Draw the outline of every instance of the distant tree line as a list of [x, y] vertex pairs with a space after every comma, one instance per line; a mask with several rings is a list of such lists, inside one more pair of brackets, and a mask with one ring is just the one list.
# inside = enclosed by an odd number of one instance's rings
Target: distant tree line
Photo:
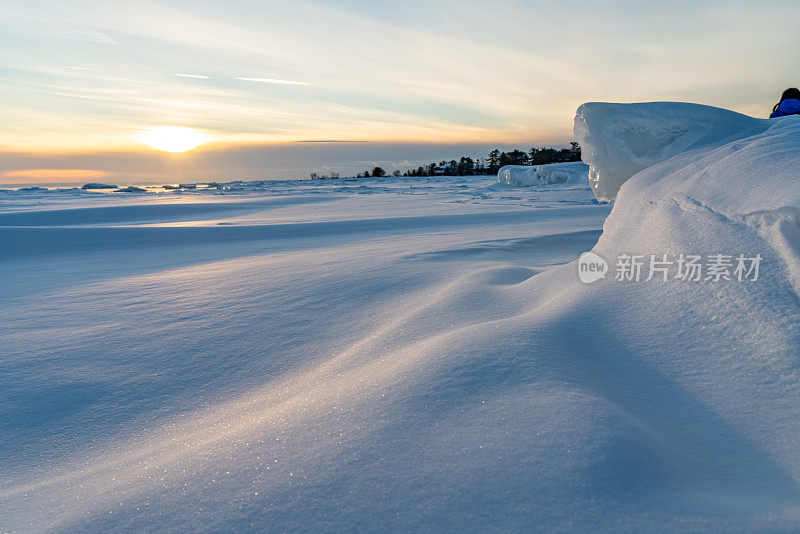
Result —
[[[435, 162], [402, 172], [396, 169], [391, 175], [395, 176], [410, 176], [415, 177], [444, 176], [492, 175], [497, 173], [500, 168], [506, 165], [538, 165], [554, 163], [581, 161], [581, 148], [577, 142], [571, 142], [569, 147], [560, 149], [549, 147], [534, 147], [527, 151], [515, 149], [509, 152], [504, 152], [497, 149], [492, 150], [486, 158], [480, 158], [462, 157], [458, 160]], [[388, 173], [382, 168], [378, 166], [358, 174], [355, 177], [384, 177]], [[321, 176], [317, 173], [311, 173], [311, 179], [336, 178], [340, 177], [338, 173], [332, 173]]]

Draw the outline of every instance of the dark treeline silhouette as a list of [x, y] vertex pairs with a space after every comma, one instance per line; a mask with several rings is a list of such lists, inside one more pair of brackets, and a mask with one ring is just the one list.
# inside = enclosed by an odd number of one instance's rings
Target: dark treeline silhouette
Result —
[[[396, 169], [391, 175], [395, 176], [410, 176], [414, 177], [443, 176], [493, 175], [497, 173], [500, 168], [506, 165], [538, 165], [564, 162], [581, 161], [581, 148], [577, 142], [571, 142], [569, 147], [560, 149], [549, 147], [534, 147], [527, 151], [517, 149], [507, 152], [502, 152], [497, 149], [491, 151], [486, 158], [480, 158], [462, 157], [458, 160], [444, 161], [437, 163], [432, 163], [402, 172]], [[370, 170], [357, 174], [356, 177], [382, 177], [388, 175], [383, 168], [377, 166]], [[336, 172], [326, 176], [320, 176], [316, 173], [311, 173], [311, 179], [326, 178], [339, 178]]]

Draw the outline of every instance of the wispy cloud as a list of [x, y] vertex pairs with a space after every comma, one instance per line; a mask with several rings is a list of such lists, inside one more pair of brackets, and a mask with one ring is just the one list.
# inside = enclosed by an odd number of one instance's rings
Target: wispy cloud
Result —
[[235, 80], [245, 81], [265, 83], [271, 84], [288, 85], [295, 85], [308, 86], [313, 84], [307, 82], [287, 80], [278, 79], [262, 78], [236, 77]]
[[105, 33], [95, 28], [71, 24], [66, 20], [54, 20], [43, 17], [41, 13], [37, 15], [29, 14], [21, 14], [19, 10], [12, 10], [10, 6], [0, 7], [0, 29], [10, 34], [31, 37], [37, 37], [51, 39], [62, 39], [99, 44], [117, 44], [114, 40]]
[[180, 73], [176, 73], [175, 76], [185, 78], [206, 79], [210, 79], [210, 77], [205, 75], [192, 74]]

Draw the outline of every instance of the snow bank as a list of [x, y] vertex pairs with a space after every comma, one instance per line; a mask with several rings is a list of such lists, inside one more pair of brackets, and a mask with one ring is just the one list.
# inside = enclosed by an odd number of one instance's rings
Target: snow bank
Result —
[[[701, 124], [703, 120], [719, 120], [720, 124], [706, 124], [687, 134], [698, 138], [700, 130], [710, 132], [684, 152], [641, 171], [625, 184], [617, 198], [615, 208], [606, 222], [604, 235], [600, 242], [604, 247], [613, 242], [617, 252], [634, 247], [644, 232], [650, 232], [647, 243], [659, 242], [657, 235], [678, 231], [672, 227], [676, 218], [670, 211], [678, 208], [684, 213], [696, 215], [689, 223], [696, 225], [701, 216], [716, 215], [733, 225], [727, 233], [717, 236], [717, 240], [741, 241], [743, 228], [754, 230], [752, 249], [758, 247], [762, 239], [768, 244], [794, 287], [800, 289], [800, 155], [800, 117], [777, 120], [756, 119], [720, 109], [681, 103], [636, 104], [638, 116], [656, 118], [666, 108], [670, 117], [683, 117], [687, 124]], [[618, 107], [621, 117], [607, 114], [607, 121], [621, 126], [630, 115], [628, 105], [602, 105]], [[625, 167], [625, 155], [618, 159], [607, 159], [611, 168]], [[627, 142], [627, 129], [621, 142], [610, 140], [601, 146], [624, 146]], [[690, 150], [698, 144], [704, 144], [715, 136], [723, 138], [699, 150]], [[598, 185], [601, 189], [605, 184], [604, 175], [600, 173]], [[587, 104], [581, 108], [586, 116], [586, 110], [598, 104]], [[676, 140], [665, 152], [675, 151]], [[696, 238], [688, 235], [687, 242], [696, 243]], [[666, 250], [676, 243], [661, 245]], [[707, 233], [707, 229], [699, 228], [697, 233]]]
[[577, 110], [574, 125], [574, 134], [582, 149], [582, 160], [589, 165], [589, 180], [598, 201], [613, 202], [621, 185], [637, 172], [679, 154], [693, 149], [722, 144], [734, 138], [763, 131], [768, 127], [767, 121], [746, 116], [732, 111], [696, 104], [665, 102], [622, 104], [612, 103], [586, 103]]
[[523, 187], [559, 184], [585, 184], [590, 168], [583, 162], [566, 162], [553, 164], [529, 166], [509, 165], [501, 167], [498, 172], [498, 182]]
[[[644, 104], [586, 104], [577, 111], [576, 135], [592, 168], [593, 187], [599, 200], [617, 199], [594, 251], [611, 265], [607, 279], [588, 286], [569, 280], [567, 268], [544, 273], [540, 284], [564, 285], [553, 299], [572, 300], [558, 315], [573, 326], [554, 326], [550, 335], [575, 338], [562, 344], [569, 365], [587, 366], [579, 376], [588, 378], [588, 389], [630, 417], [638, 431], [625, 434], [630, 440], [592, 468], [625, 469], [619, 481], [649, 503], [644, 509], [669, 516], [670, 530], [797, 531], [800, 526], [800, 509], [797, 505], [800, 482], [800, 374], [797, 370], [800, 338], [800, 119], [759, 120], [720, 109], [681, 103], [648, 103]], [[645, 263], [666, 254], [673, 261], [682, 254], [763, 257], [758, 281], [681, 281], [674, 264], [666, 281], [621, 282], [614, 279], [622, 255], [641, 255]], [[643, 530], [666, 528], [656, 521]], [[572, 348], [586, 342], [591, 348]], [[681, 507], [692, 502], [692, 512]]]

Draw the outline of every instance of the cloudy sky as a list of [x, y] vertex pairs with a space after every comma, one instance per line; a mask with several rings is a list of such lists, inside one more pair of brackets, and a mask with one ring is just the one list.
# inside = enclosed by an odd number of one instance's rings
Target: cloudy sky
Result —
[[[332, 1], [180, 0], [70, 1], [3, 0], [0, 13], [0, 181], [10, 183], [122, 178], [138, 181], [196, 178], [302, 177], [315, 170], [354, 172], [376, 162], [391, 168], [463, 154], [483, 155], [488, 148], [563, 144], [569, 141], [575, 107], [586, 101], [692, 101], [728, 108], [756, 116], [766, 116], [783, 88], [800, 85], [798, 1], [596, 1], [348, 0]], [[210, 142], [183, 154], [162, 153], [142, 142], [142, 131], [163, 126], [181, 126], [202, 132]]]

